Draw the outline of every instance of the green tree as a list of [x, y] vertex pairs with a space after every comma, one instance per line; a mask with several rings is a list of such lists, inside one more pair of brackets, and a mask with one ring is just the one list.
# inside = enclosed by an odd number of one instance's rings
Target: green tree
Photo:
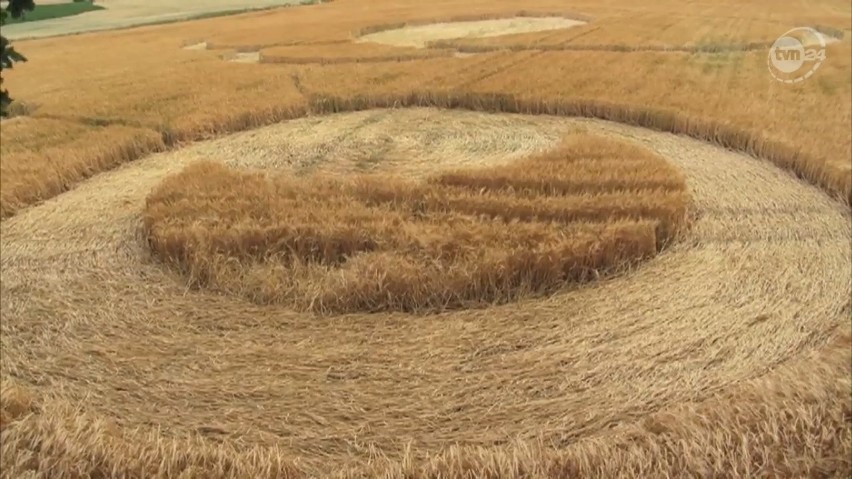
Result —
[[[2, 89], [2, 70], [12, 68], [15, 62], [24, 62], [28, 60], [22, 55], [14, 50], [9, 40], [0, 34], [0, 116], [6, 116], [8, 107], [11, 103], [12, 99], [9, 95], [7, 90]], [[0, 25], [4, 24], [8, 15], [16, 19], [21, 17], [25, 11], [32, 11], [35, 5], [33, 0], [9, 0], [8, 6], [4, 9], [0, 9]]]

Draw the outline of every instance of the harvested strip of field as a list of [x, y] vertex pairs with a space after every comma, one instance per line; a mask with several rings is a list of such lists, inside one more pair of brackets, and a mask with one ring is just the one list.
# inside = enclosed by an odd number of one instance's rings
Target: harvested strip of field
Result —
[[[14, 403], [18, 420], [3, 426], [3, 462], [12, 477], [36, 470], [40, 477], [87, 475], [240, 477], [329, 476], [351, 465], [365, 476], [466, 477], [480, 465], [510, 475], [525, 471], [583, 476], [725, 474], [733, 468], [755, 477], [769, 469], [789, 478], [849, 469], [848, 358], [812, 363], [808, 356], [849, 329], [850, 216], [847, 208], [770, 164], [687, 138], [599, 121], [402, 108], [306, 118], [149, 157], [90, 179], [77, 188], [4, 221], [0, 236], [2, 373], [26, 385], [35, 398]], [[631, 273], [543, 299], [423, 317], [394, 313], [324, 318], [205, 292], [188, 292], [179, 278], [153, 263], [138, 233], [147, 195], [167, 177], [204, 158], [234, 166], [274, 168], [286, 173], [353, 171], [372, 148], [383, 152], [371, 164], [377, 173], [438, 174], [449, 167], [498, 166], [558, 147], [560, 137], [582, 129], [642, 144], [684, 171], [696, 220], [683, 239]], [[767, 371], [800, 358], [806, 366], [763, 377]], [[768, 462], [767, 451], [787, 450], [793, 459]], [[718, 404], [696, 404], [720, 393]]]
[[259, 52], [236, 52], [232, 54], [225, 57], [229, 60], [227, 61], [238, 63], [246, 63], [250, 64], [255, 63], [259, 63], [261, 59], [261, 56]]
[[[184, 273], [190, 286], [209, 287], [217, 291], [240, 294], [260, 303], [282, 303], [322, 313], [395, 310], [423, 313], [500, 303], [559, 290], [567, 283], [584, 282], [651, 257], [681, 229], [686, 218], [687, 199], [683, 177], [663, 159], [637, 146], [593, 136], [575, 135], [559, 148], [494, 170], [484, 169], [461, 171], [424, 184], [377, 175], [340, 179], [272, 177], [234, 171], [214, 163], [199, 163], [166, 180], [148, 199], [144, 219], [147, 238], [155, 254]], [[521, 170], [527, 173], [516, 183], [505, 175]], [[582, 181], [571, 186], [566, 180], [576, 171]], [[618, 183], [611, 178], [629, 171]], [[603, 185], [589, 187], [598, 177]]]
[[569, 28], [584, 24], [587, 22], [560, 17], [515, 17], [502, 19], [438, 23], [426, 25], [406, 26], [401, 28], [385, 30], [367, 34], [360, 37], [358, 41], [379, 43], [397, 46], [424, 48], [433, 41], [462, 38], [480, 38]]

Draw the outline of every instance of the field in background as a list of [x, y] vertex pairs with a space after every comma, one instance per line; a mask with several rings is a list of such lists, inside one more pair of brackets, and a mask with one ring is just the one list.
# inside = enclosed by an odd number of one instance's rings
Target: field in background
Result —
[[[72, 37], [15, 42], [31, 61], [8, 73], [5, 83], [26, 113], [0, 125], [0, 183], [3, 382], [0, 392], [1, 470], [36, 476], [221, 477], [653, 477], [677, 474], [845, 478], [852, 466], [850, 228], [852, 130], [852, 7], [845, 1], [824, 0], [805, 7], [766, 0], [667, 0], [643, 6], [626, 0], [532, 1], [457, 1], [338, 0], [327, 4]], [[586, 23], [565, 29], [397, 46], [398, 29], [438, 22], [555, 16]], [[833, 36], [824, 66], [809, 80], [793, 86], [775, 82], [767, 69], [767, 49], [781, 33], [798, 26], [814, 26]], [[586, 129], [604, 136], [580, 155], [586, 176], [535, 173], [554, 158], [559, 137], [584, 137]], [[384, 256], [359, 272], [347, 278], [339, 255], [367, 249]], [[565, 281], [608, 271], [623, 273], [584, 287], [540, 297]], [[613, 145], [642, 157], [640, 169], [624, 160], [594, 159]], [[541, 216], [574, 226], [575, 237], [541, 221]], [[618, 262], [653, 256], [639, 268], [622, 272]], [[543, 238], [554, 249], [515, 256]], [[547, 254], [578, 260], [555, 271]], [[748, 156], [761, 157], [819, 187], [806, 186], [770, 164]], [[361, 36], [384, 33], [385, 43], [360, 42]], [[689, 228], [683, 228], [686, 178]], [[673, 234], [677, 240], [662, 254], [655, 254]], [[498, 283], [517, 272], [514, 284]]]
[[[12, 40], [28, 38], [40, 38], [61, 35], [69, 35], [93, 31], [125, 28], [142, 25], [160, 24], [199, 18], [208, 18], [305, 3], [312, 3], [312, 0], [244, 0], [237, 2], [230, 0], [206, 0], [187, 2], [177, 2], [165, 0], [96, 0], [94, 8], [87, 2], [90, 8], [82, 12], [87, 14], [72, 19], [65, 16], [50, 18], [39, 18], [39, 22], [22, 22], [4, 25], [4, 36]], [[30, 14], [29, 18], [42, 15], [35, 12], [40, 10], [52, 13], [74, 11], [83, 8], [81, 3], [70, 4], [73, 0], [44, 0], [37, 3], [36, 11]]]
[[[387, 17], [398, 23], [497, 17], [519, 13], [513, 2], [437, 2], [428, 10], [403, 1], [374, 2], [368, 11], [346, 0], [335, 3], [109, 33], [19, 43], [32, 60], [6, 80], [16, 98], [36, 108], [33, 116], [90, 124], [101, 130], [118, 125], [148, 129], [161, 136], [166, 144], [244, 129], [331, 108], [322, 99], [336, 98], [334, 109], [359, 109], [389, 105], [429, 105], [527, 113], [546, 113], [597, 116], [695, 136], [765, 157], [848, 199], [852, 186], [849, 110], [835, 107], [850, 103], [851, 54], [849, 37], [828, 47], [828, 60], [811, 81], [791, 86], [777, 82], [768, 74], [765, 49], [742, 49], [742, 43], [770, 44], [778, 34], [801, 24], [816, 24], [842, 31], [848, 30], [848, 5], [824, 1], [806, 11], [757, 1], [738, 7], [739, 15], [731, 19], [729, 4], [721, 3], [659, 3], [638, 9], [617, 1], [577, 3], [569, 13], [557, 1], [525, 3], [526, 15], [560, 13], [579, 18], [595, 17], [589, 24], [563, 31], [523, 34], [495, 40], [511, 48], [467, 57], [449, 56], [446, 49], [436, 50], [437, 58], [417, 59], [432, 50], [393, 49], [381, 44], [350, 44], [359, 34], [389, 27]], [[62, 192], [55, 184], [70, 185], [94, 171], [90, 164], [64, 173], [61, 179], [53, 176], [47, 167], [40, 185], [8, 171], [22, 161], [2, 146], [3, 217], [32, 201]], [[223, 61], [221, 56], [236, 51], [258, 51], [262, 59], [267, 54], [274, 64], [246, 65]], [[684, 47], [715, 44], [710, 52], [628, 50], [644, 46]], [[64, 148], [72, 156], [81, 148], [54, 140], [45, 146]], [[184, 50], [180, 47], [206, 41], [208, 50]], [[126, 139], [119, 135], [113, 142], [116, 148], [127, 149]], [[541, 42], [567, 49], [535, 49]], [[770, 19], [758, 15], [768, 9], [775, 12]], [[627, 20], [643, 28], [623, 28]], [[69, 105], [68, 92], [74, 88], [74, 103]], [[38, 158], [26, 162], [40, 170]], [[330, 54], [338, 43], [344, 53]], [[200, 89], [199, 81], [216, 78]]]

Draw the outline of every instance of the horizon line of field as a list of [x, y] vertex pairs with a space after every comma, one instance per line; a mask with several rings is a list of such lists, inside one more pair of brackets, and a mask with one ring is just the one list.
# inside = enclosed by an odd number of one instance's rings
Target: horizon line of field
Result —
[[4, 206], [2, 220], [13, 216], [22, 209], [51, 198], [74, 187], [80, 181], [125, 162], [135, 160], [153, 153], [180, 148], [185, 143], [204, 140], [307, 116], [377, 109], [428, 107], [482, 112], [593, 118], [683, 135], [766, 160], [821, 188], [828, 194], [852, 208], [852, 177], [842, 171], [831, 171], [825, 163], [817, 161], [798, 149], [747, 130], [734, 127], [718, 121], [693, 117], [677, 111], [593, 100], [547, 100], [521, 97], [503, 93], [471, 93], [460, 91], [426, 91], [383, 96], [373, 95], [357, 95], [345, 98], [319, 94], [308, 94], [299, 104], [274, 106], [263, 112], [247, 112], [209, 124], [174, 130], [167, 126], [153, 127], [120, 119], [106, 119], [55, 115], [30, 117], [56, 119], [104, 127], [115, 125], [131, 126], [157, 134], [159, 141], [147, 137], [140, 143], [136, 137], [114, 146], [114, 149], [91, 161], [95, 165], [105, 164], [111, 166], [102, 169], [86, 167], [72, 173], [71, 177], [54, 182], [43, 191], [36, 191], [41, 185], [20, 186], [21, 191], [12, 193], [26, 198], [20, 205]]

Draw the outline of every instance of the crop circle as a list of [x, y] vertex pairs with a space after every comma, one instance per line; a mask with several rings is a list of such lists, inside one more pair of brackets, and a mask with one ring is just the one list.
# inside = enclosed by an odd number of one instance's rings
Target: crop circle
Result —
[[[555, 464], [600, 468], [625, 444], [610, 428], [631, 425], [631, 437], [645, 442], [629, 465], [651, 460], [669, 431], [680, 450], [705, 450], [693, 432], [715, 439], [719, 422], [738, 431], [756, 429], [765, 403], [775, 408], [781, 399], [755, 399], [711, 409], [710, 426], [693, 410], [721, 390], [748, 383], [767, 370], [830, 338], [843, 318], [850, 285], [848, 211], [822, 193], [763, 162], [692, 139], [612, 123], [542, 116], [502, 115], [430, 109], [395, 109], [304, 118], [152, 156], [92, 178], [74, 190], [21, 212], [3, 225], [3, 289], [21, 298], [4, 304], [4, 364], [39, 400], [4, 392], [14, 410], [4, 411], [4, 441], [34, 450], [61, 443], [63, 456], [87, 471], [137, 471], [139, 476], [185, 467], [211, 475], [251, 477], [270, 473], [326, 477], [343, 469], [355, 477], [372, 477], [386, 470], [384, 464], [418, 463], [440, 475], [459, 444], [475, 468], [495, 466], [511, 475], [505, 461], [523, 453], [522, 467]], [[150, 215], [154, 227], [183, 226], [202, 242], [225, 235], [210, 235], [212, 220], [200, 213], [152, 216], [157, 208], [205, 199], [244, 210], [246, 198], [263, 198], [258, 181], [277, 186], [279, 176], [308, 186], [312, 172], [330, 173], [369, 168], [372, 174], [415, 172], [405, 179], [424, 186], [442, 175], [477, 172], [491, 175], [558, 149], [558, 139], [577, 135], [582, 129], [603, 137], [604, 145], [622, 143], [654, 152], [684, 175], [690, 194], [690, 226], [663, 253], [624, 274], [576, 288], [481, 308], [459, 308], [421, 317], [397, 311], [326, 316], [245, 300], [243, 291], [187, 291], [185, 280], [149, 257], [149, 235], [135, 236]], [[223, 173], [208, 179], [207, 190], [224, 193], [236, 187], [240, 195], [191, 196], [192, 171], [201, 174], [206, 168]], [[270, 216], [269, 208], [257, 207], [246, 221]], [[797, 387], [811, 376], [794, 375]], [[680, 414], [668, 408], [686, 403]], [[385, 156], [369, 157], [380, 146]], [[341, 188], [348, 183], [324, 180]]]

